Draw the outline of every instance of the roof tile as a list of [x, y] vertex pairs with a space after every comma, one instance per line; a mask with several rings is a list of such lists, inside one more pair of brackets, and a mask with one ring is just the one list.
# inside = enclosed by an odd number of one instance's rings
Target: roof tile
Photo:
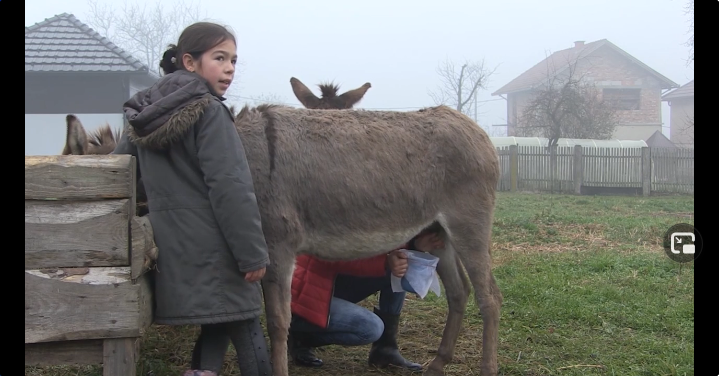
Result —
[[79, 72], [98, 71], [107, 72], [111, 71], [122, 72], [149, 72], [148, 67], [141, 62], [76, 18], [71, 14], [63, 13], [25, 28], [25, 72], [32, 72], [70, 71]]
[[694, 97], [694, 80], [691, 81], [676, 89], [663, 95], [661, 100], [668, 100], [680, 98], [690, 97]]

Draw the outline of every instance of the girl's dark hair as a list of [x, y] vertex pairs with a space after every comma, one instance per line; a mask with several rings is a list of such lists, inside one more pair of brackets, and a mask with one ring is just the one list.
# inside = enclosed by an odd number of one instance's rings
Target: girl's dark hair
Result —
[[182, 61], [182, 56], [188, 52], [194, 59], [199, 59], [203, 53], [223, 42], [228, 39], [236, 43], [235, 37], [229, 29], [219, 24], [208, 22], [197, 22], [184, 29], [179, 38], [177, 45], [170, 44], [163, 55], [159, 65], [165, 74], [171, 73], [179, 69], [186, 69]]

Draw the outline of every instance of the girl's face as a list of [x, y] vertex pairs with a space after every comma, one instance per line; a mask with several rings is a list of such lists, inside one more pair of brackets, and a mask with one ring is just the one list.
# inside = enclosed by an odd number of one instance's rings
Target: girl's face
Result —
[[225, 95], [234, 78], [235, 66], [237, 60], [236, 45], [230, 40], [226, 40], [206, 52], [201, 57], [199, 61], [194, 61], [189, 54], [184, 55], [187, 59], [185, 65], [189, 71], [194, 71], [207, 80], [216, 93], [221, 96]]

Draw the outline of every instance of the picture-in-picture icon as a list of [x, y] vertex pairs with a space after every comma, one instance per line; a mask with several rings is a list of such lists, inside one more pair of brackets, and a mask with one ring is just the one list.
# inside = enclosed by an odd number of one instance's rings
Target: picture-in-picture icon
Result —
[[[695, 234], [690, 232], [676, 232], [671, 234], [671, 252], [675, 254], [694, 254], [695, 252]], [[687, 237], [691, 238], [689, 242], [687, 241]]]

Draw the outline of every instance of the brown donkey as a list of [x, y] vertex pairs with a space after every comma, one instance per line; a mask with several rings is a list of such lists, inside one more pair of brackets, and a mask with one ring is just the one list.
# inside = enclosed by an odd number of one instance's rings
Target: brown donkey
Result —
[[76, 155], [99, 154], [109, 154], [114, 150], [116, 143], [119, 139], [120, 131], [115, 129], [114, 133], [108, 123], [91, 133], [87, 132], [78, 118], [72, 114], [66, 115], [66, 125], [67, 129], [65, 146], [61, 155]]
[[490, 249], [496, 186], [500, 175], [496, 150], [486, 133], [473, 121], [458, 111], [442, 106], [407, 112], [385, 111], [332, 111], [272, 105], [262, 105], [255, 108], [244, 107], [235, 118], [235, 125], [242, 140], [254, 183], [271, 261], [262, 283], [274, 376], [288, 376], [287, 341], [290, 319], [291, 281], [296, 255], [306, 252], [331, 261], [370, 257], [399, 246], [424, 229], [430, 227], [442, 233], [446, 248], [431, 252], [440, 258], [437, 270], [444, 287], [448, 306], [446, 323], [436, 357], [428, 365], [425, 375], [436, 376], [444, 375], [444, 368], [452, 359], [467, 303], [472, 287], [483, 321], [481, 375], [496, 376], [499, 320], [502, 295], [493, 276]]
[[[93, 132], [87, 132], [79, 119], [73, 114], [66, 115], [66, 125], [67, 129], [66, 138], [66, 142], [61, 155], [103, 155], [110, 154], [115, 148], [120, 138], [120, 129], [113, 132], [108, 124], [99, 128]], [[136, 188], [136, 215], [143, 216], [148, 213], [147, 198], [141, 181], [141, 177], [138, 172]]]
[[309, 253], [324, 259], [335, 260], [365, 258], [398, 247], [425, 228], [432, 227], [442, 234], [446, 247], [433, 253], [439, 257], [438, 273], [445, 288], [449, 310], [438, 354], [427, 367], [426, 375], [444, 375], [443, 367], [451, 361], [468, 299], [472, 286], [483, 321], [481, 375], [496, 376], [499, 316], [502, 297], [491, 271], [490, 245], [496, 185], [500, 174], [496, 150], [486, 133], [473, 121], [459, 112], [443, 106], [408, 112], [384, 111], [333, 111], [295, 108], [275, 105], [263, 105], [251, 109], [245, 106], [234, 121], [242, 140], [254, 182], [265, 234], [272, 262], [262, 282], [275, 376], [288, 376], [287, 337], [290, 320], [290, 288], [295, 256], [301, 253]]

